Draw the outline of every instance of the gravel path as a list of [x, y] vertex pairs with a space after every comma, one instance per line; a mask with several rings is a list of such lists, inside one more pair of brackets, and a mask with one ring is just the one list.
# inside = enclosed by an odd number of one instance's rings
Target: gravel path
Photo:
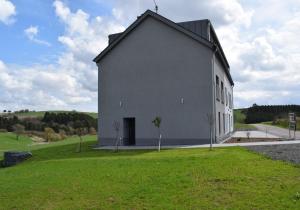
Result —
[[250, 146], [246, 147], [251, 150], [265, 155], [268, 156], [273, 159], [278, 160], [283, 160], [288, 161], [294, 163], [300, 164], [300, 144], [288, 144], [284, 145], [278, 145]]

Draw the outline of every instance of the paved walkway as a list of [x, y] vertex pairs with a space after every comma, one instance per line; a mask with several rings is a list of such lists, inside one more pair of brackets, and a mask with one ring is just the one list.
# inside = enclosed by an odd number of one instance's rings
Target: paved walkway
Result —
[[[269, 125], [259, 124], [254, 124], [255, 127], [260, 131], [273, 135], [278, 136], [282, 138], [289, 139], [289, 130], [287, 129], [277, 127]], [[300, 139], [300, 131], [296, 131], [296, 139]]]
[[[300, 140], [296, 140], [290, 141], [292, 140], [288, 141], [283, 141], [263, 142], [258, 142], [240, 143], [220, 144], [213, 144], [213, 147], [217, 148], [224, 147], [242, 146], [245, 147], [251, 146], [268, 145], [283, 145], [300, 144]], [[179, 145], [163, 146], [160, 148], [165, 149], [176, 149], [195, 148], [209, 148], [210, 146], [209, 144], [206, 144], [202, 145]], [[153, 150], [157, 149], [157, 146], [120, 146], [119, 149], [122, 150]], [[104, 146], [95, 148], [93, 149], [108, 150], [113, 150], [116, 148], [113, 146]]]

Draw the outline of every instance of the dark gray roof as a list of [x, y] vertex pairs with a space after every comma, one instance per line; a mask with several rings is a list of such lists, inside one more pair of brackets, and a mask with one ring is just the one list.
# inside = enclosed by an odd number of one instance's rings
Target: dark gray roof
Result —
[[190, 21], [177, 23], [177, 24], [194, 33], [195, 33], [203, 38], [207, 40], [209, 40], [208, 33], [208, 28], [209, 20], [206, 19], [202, 20]]
[[109, 45], [116, 40], [119, 36], [123, 34], [123, 32], [119, 33], [111, 34], [108, 36], [109, 40]]
[[149, 16], [150, 16], [185, 34], [190, 37], [213, 50], [215, 50], [218, 57], [221, 61], [225, 69], [226, 74], [231, 84], [234, 85], [232, 78], [229, 71], [230, 66], [229, 65], [222, 48], [213, 27], [208, 19], [192, 21], [176, 23], [158, 14], [151, 11], [152, 10], [148, 10], [144, 13], [123, 32], [109, 35], [109, 44], [98, 56], [94, 58], [93, 62], [98, 62], [112, 49], [128, 34], [133, 30]]
[[[186, 29], [194, 33], [207, 40], [209, 40], [208, 33], [208, 28], [209, 20], [205, 19], [206, 20], [201, 20], [191, 21], [176, 23], [177, 25], [181, 26]], [[109, 44], [110, 44], [118, 38], [123, 32], [119, 33], [111, 34], [109, 36]]]

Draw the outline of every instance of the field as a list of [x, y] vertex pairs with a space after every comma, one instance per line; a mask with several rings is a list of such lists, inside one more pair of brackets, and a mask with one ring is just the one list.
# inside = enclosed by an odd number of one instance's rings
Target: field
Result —
[[255, 126], [249, 124], [245, 124], [245, 120], [246, 116], [245, 115], [242, 111], [244, 109], [235, 109], [234, 112], [234, 129], [237, 130], [255, 130]]
[[[287, 119], [279, 119], [274, 122], [263, 122], [263, 124], [275, 126], [288, 129], [289, 125], [289, 123]], [[300, 130], [300, 120], [298, 117], [297, 122], [297, 124], [296, 129], [299, 130]]]
[[118, 152], [93, 150], [91, 146], [95, 145], [96, 136], [86, 136], [84, 140], [83, 151], [77, 154], [78, 138], [73, 137], [63, 141], [40, 146], [30, 146], [30, 139], [24, 137], [19, 141], [15, 140], [14, 135], [0, 133], [0, 148], [6, 150], [14, 147], [20, 149], [30, 149], [35, 157], [19, 165], [8, 168], [0, 168], [0, 209], [300, 209], [300, 167], [281, 161], [274, 161], [248, 151], [242, 148], [221, 148], [210, 151], [206, 149], [185, 149], [154, 151], [126, 151]]
[[[66, 140], [63, 141], [53, 142], [49, 144], [35, 144], [29, 137], [25, 136], [20, 136], [19, 140], [16, 140], [16, 136], [12, 133], [0, 133], [0, 159], [4, 158], [3, 157], [3, 152], [6, 151], [35, 151], [44, 148], [58, 147], [59, 146], [74, 144], [75, 149], [74, 150], [76, 152], [79, 140], [80, 139], [76, 136], [70, 137]], [[84, 140], [88, 142], [92, 141], [93, 142], [97, 141], [96, 140], [96, 136], [88, 135], [90, 136], [85, 136]]]
[[[12, 113], [15, 115], [22, 118], [23, 117], [41, 117], [41, 119], [44, 115], [46, 111], [34, 111], [36, 112], [28, 111], [30, 112], [16, 113]], [[83, 112], [85, 113], [93, 117], [94, 118], [98, 118], [97, 113], [93, 112]], [[47, 111], [50, 112], [59, 113], [63, 113], [72, 112], [70, 111]]]

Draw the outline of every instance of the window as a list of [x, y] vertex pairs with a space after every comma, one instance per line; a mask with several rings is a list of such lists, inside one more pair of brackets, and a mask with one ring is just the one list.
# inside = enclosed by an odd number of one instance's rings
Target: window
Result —
[[227, 92], [227, 88], [225, 86], [225, 99], [226, 107], [228, 105], [228, 101]]
[[216, 98], [219, 102], [220, 100], [220, 93], [219, 82], [219, 78], [220, 77], [216, 76]]
[[218, 113], [218, 117], [219, 131], [219, 135], [221, 135], [221, 120], [220, 117], [221, 119], [220, 112], [218, 112]]
[[228, 93], [229, 101], [229, 107], [231, 110], [232, 106], [232, 97], [230, 93]]
[[229, 113], [228, 118], [228, 132], [232, 131], [231, 130], [231, 117]]
[[221, 101], [224, 105], [224, 86], [222, 80], [221, 83]]
[[224, 135], [226, 132], [225, 121], [226, 123], [225, 118], [225, 113], [223, 113], [223, 131]]

